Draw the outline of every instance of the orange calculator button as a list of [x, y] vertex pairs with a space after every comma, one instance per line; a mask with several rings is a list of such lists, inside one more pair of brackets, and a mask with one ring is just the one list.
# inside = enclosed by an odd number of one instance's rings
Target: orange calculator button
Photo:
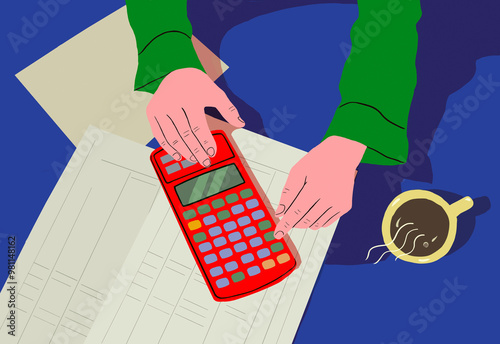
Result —
[[201, 228], [201, 222], [199, 220], [195, 220], [188, 223], [188, 225], [189, 229], [191, 230], [195, 230]]
[[277, 258], [278, 262], [281, 264], [282, 264], [290, 260], [290, 257], [288, 253], [286, 253], [279, 255]]
[[275, 265], [275, 263], [273, 259], [269, 259], [265, 261], [262, 264], [262, 265], [265, 270], [273, 268]]

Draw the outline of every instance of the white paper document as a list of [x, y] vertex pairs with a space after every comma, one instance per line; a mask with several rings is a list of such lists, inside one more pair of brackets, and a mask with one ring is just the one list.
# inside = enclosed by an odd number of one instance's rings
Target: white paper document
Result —
[[[6, 282], [0, 295], [2, 313], [0, 343], [42, 344], [47, 343], [83, 343], [115, 280], [130, 283], [119, 272], [154, 201], [161, 188], [148, 160], [151, 149], [90, 127], [73, 155], [32, 230], [15, 266], [15, 284]], [[14, 336], [8, 334], [7, 303], [10, 293], [6, 289], [15, 285], [16, 315]]]
[[[256, 294], [231, 302], [217, 302], [213, 300], [187, 245], [165, 196], [160, 192], [123, 266], [123, 275], [132, 276], [132, 282], [124, 289], [120, 283], [116, 283], [116, 292], [109, 296], [110, 301], [102, 310], [87, 339], [86, 344], [104, 343], [109, 344], [203, 343], [292, 343], [332, 238], [336, 225], [318, 231], [295, 229], [290, 232], [292, 240], [300, 255], [301, 264], [290, 276], [280, 283]], [[238, 130], [233, 133], [233, 138], [245, 156], [248, 164], [271, 203], [276, 207], [289, 170], [306, 153], [296, 149], [244, 130]]]

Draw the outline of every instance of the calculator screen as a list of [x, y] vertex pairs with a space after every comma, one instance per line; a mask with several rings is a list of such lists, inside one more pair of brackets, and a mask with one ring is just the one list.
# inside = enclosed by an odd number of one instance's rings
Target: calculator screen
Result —
[[200, 175], [194, 178], [175, 186], [175, 190], [183, 206], [186, 206], [217, 194], [244, 183], [243, 179], [235, 164], [231, 164]]

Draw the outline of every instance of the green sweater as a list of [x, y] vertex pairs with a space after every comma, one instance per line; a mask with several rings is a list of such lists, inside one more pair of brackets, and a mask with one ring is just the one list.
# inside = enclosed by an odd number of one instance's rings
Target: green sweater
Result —
[[[406, 128], [410, 106], [416, 82], [416, 74], [415, 61], [418, 41], [416, 25], [421, 15], [420, 0], [358, 0], [359, 16], [352, 28], [351, 35], [352, 46], [349, 57], [344, 67], [339, 87], [342, 99], [328, 128], [324, 138], [331, 136], [341, 136], [364, 144], [367, 148], [361, 162], [382, 165], [394, 165], [406, 162], [408, 147]], [[191, 42], [192, 28], [187, 16], [187, 0], [126, 0], [129, 21], [136, 38], [138, 54], [138, 67], [135, 82], [135, 90], [154, 93], [165, 76], [174, 70], [190, 67], [204, 71]]]

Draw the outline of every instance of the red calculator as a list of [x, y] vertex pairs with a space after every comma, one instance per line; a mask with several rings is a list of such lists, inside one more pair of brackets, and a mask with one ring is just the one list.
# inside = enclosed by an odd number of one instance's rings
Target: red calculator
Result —
[[249, 295], [269, 287], [281, 281], [293, 271], [296, 266], [296, 260], [283, 239], [278, 240], [274, 238], [275, 223], [243, 165], [223, 131], [212, 131], [217, 147], [217, 155], [211, 159], [211, 166], [207, 168], [187, 160], [176, 161], [160, 147], [151, 153], [151, 161], [161, 183], [190, 249], [215, 301], [230, 301]]

